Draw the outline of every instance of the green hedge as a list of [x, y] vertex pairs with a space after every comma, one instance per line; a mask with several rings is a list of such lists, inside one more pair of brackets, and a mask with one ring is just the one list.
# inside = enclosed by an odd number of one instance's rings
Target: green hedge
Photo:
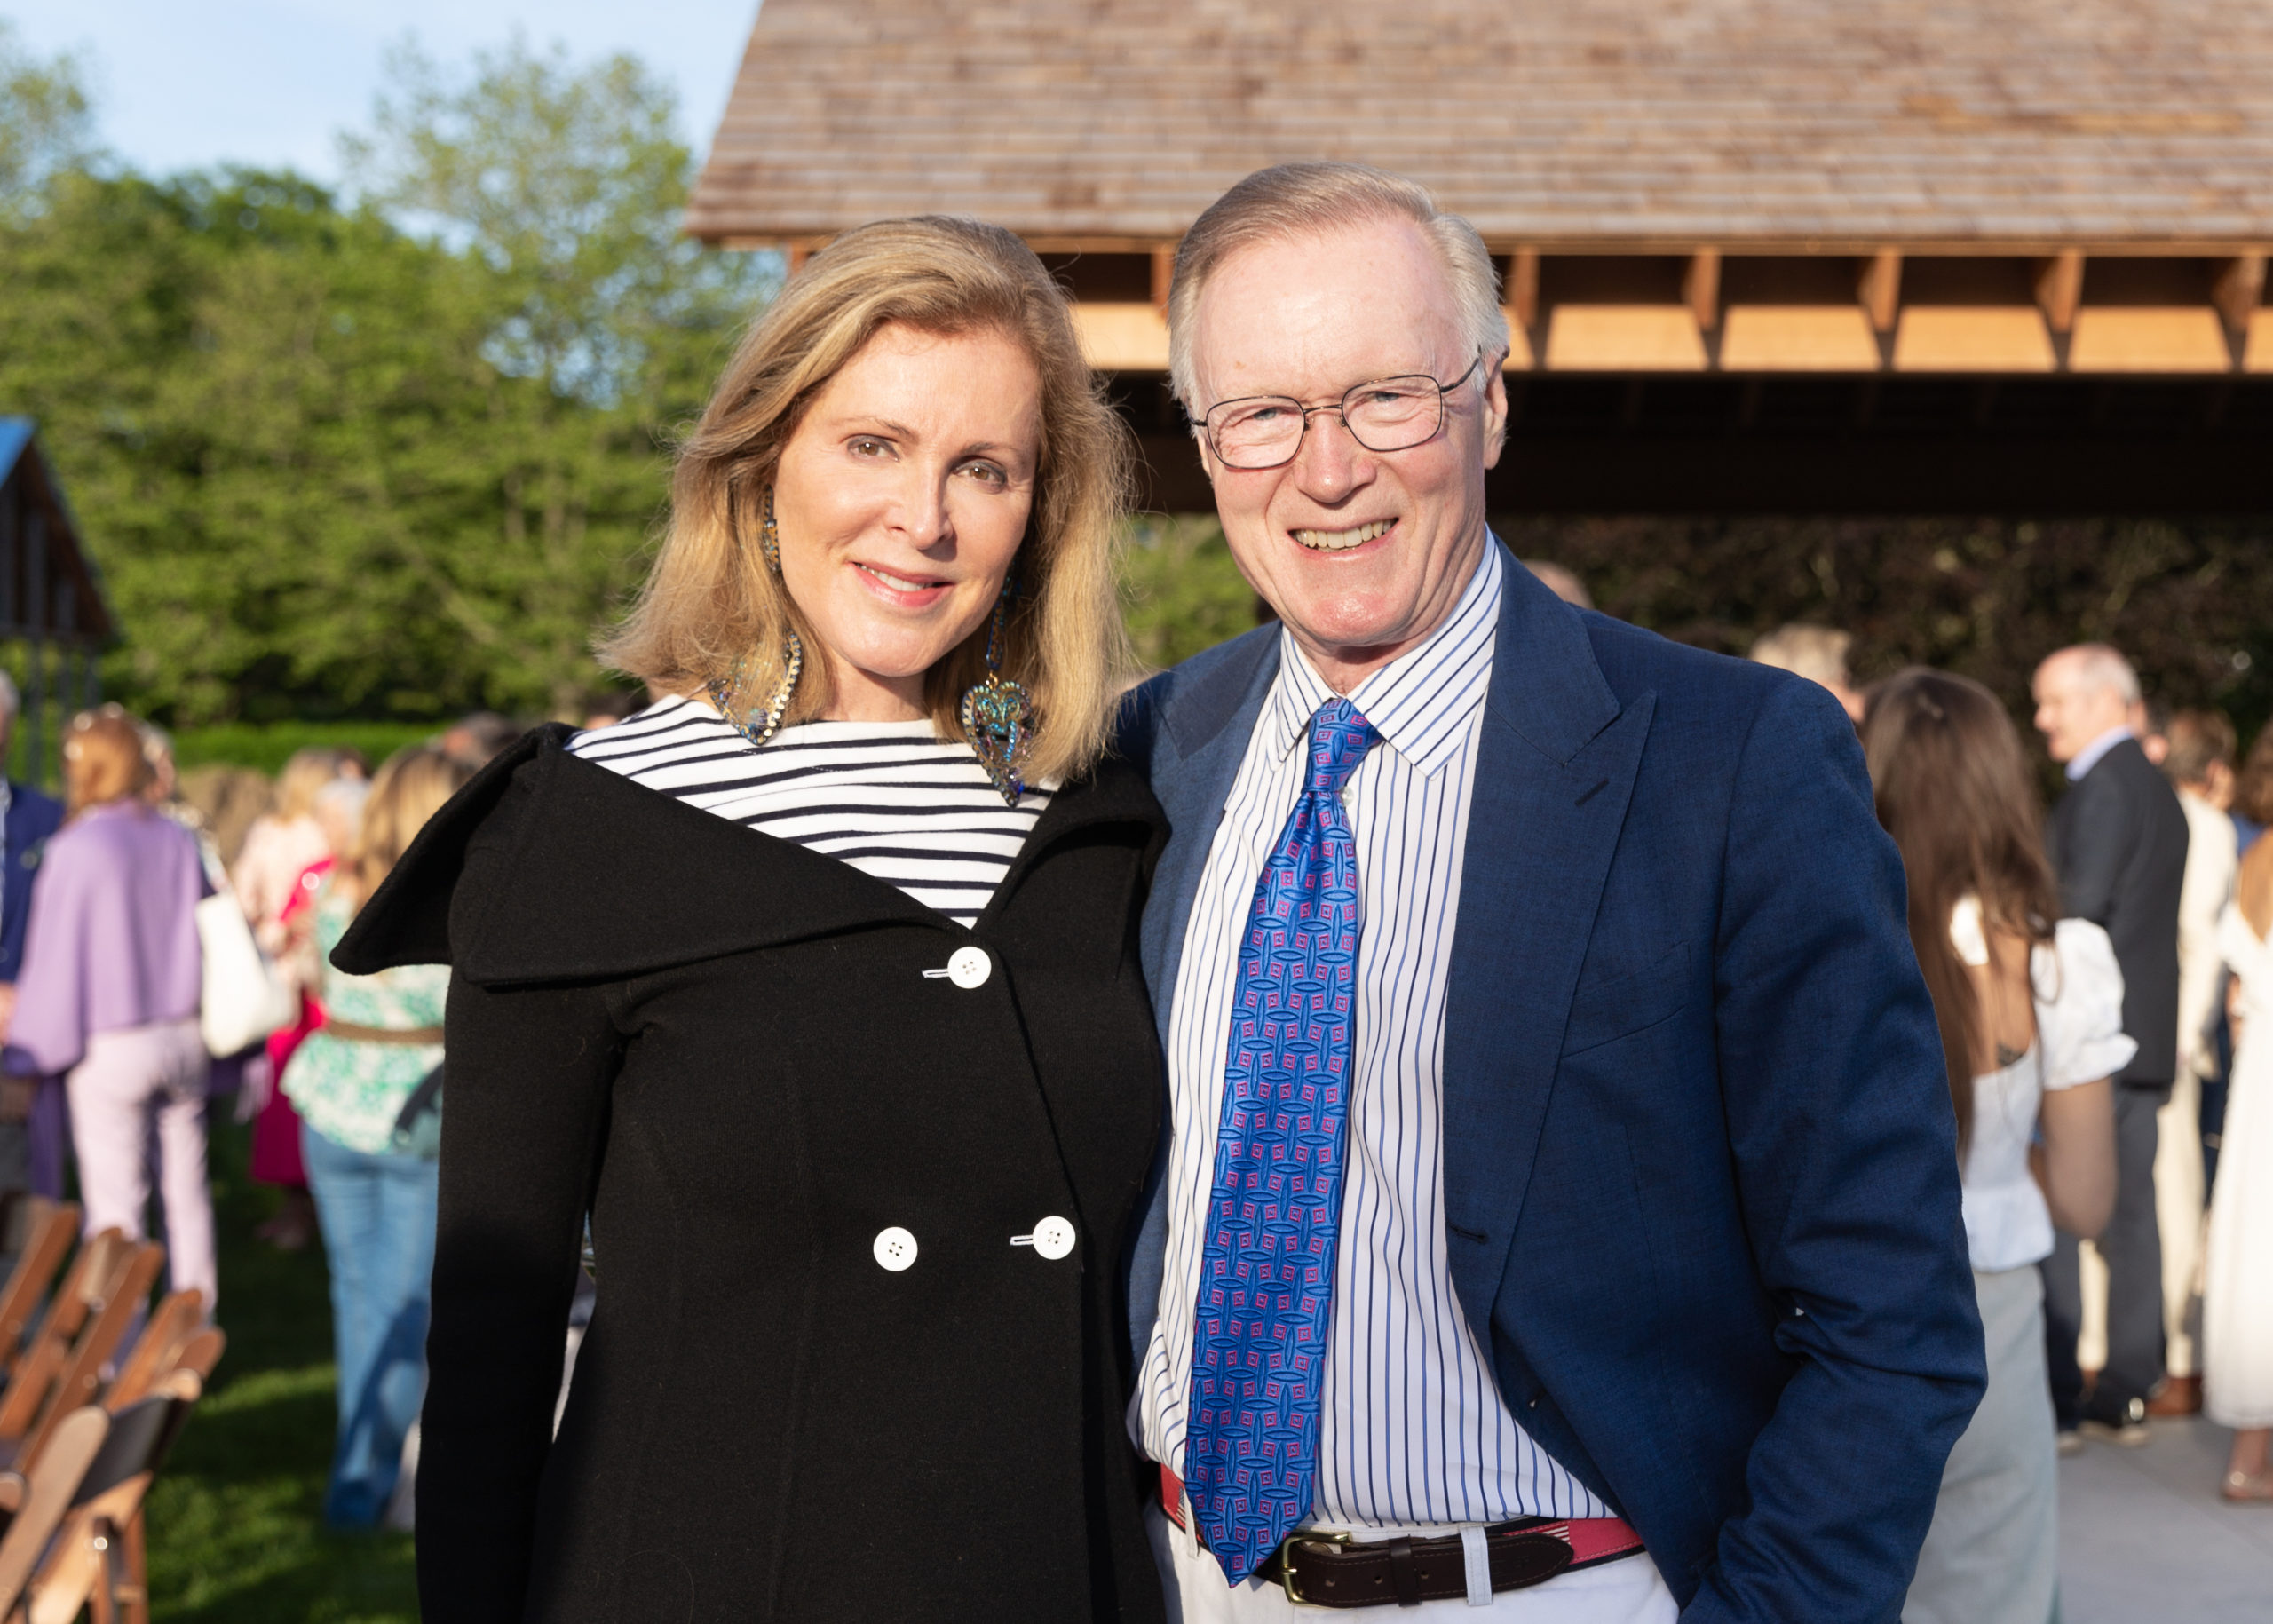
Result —
[[446, 722], [338, 721], [335, 722], [289, 721], [267, 724], [227, 724], [186, 730], [175, 735], [177, 765], [183, 770], [215, 764], [253, 768], [273, 777], [294, 751], [307, 747], [352, 748], [366, 756], [375, 769], [385, 757], [402, 748], [434, 737], [449, 725]]

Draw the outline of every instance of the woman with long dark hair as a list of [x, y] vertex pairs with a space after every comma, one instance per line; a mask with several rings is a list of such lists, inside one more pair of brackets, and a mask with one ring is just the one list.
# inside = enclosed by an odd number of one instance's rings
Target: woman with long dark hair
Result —
[[1988, 1391], [1946, 1466], [1936, 1510], [1903, 1613], [1906, 1624], [2045, 1624], [2054, 1608], [2056, 1571], [2056, 1454], [2046, 1369], [2039, 1260], [2052, 1251], [2054, 1224], [2084, 1236], [2097, 1234], [2112, 1209], [2115, 1174], [2111, 1075], [2129, 1061], [2135, 1046], [2121, 1031], [2122, 979], [2106, 932], [2089, 922], [2058, 918], [2056, 888], [2041, 842], [2042, 811], [2016, 727], [1988, 690], [1967, 679], [1913, 668], [1873, 691], [1861, 731], [1880, 819], [1899, 848], [1907, 875], [1910, 933], [1940, 1025], [1959, 1137], [1964, 1219], [1988, 1354]]

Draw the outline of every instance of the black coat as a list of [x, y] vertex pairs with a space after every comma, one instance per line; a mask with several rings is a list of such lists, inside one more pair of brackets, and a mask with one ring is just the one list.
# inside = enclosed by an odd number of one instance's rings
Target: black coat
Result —
[[[1129, 1350], [1121, 1291], [1124, 1229], [1155, 1150], [1161, 1063], [1136, 949], [1136, 926], [1165, 825], [1136, 771], [1112, 759], [1055, 799], [972, 931], [830, 857], [736, 826], [563, 752], [558, 727], [533, 735], [478, 777], [422, 834], [334, 955], [344, 970], [451, 962], [439, 1232], [417, 1509], [420, 1595], [426, 1622], [585, 1621], [1159, 1620], [1163, 1607], [1140, 1518], [1140, 1470], [1123, 1427]], [[550, 1431], [587, 1211], [599, 1290], [557, 1442]], [[1013, 1243], [1050, 1216], [1072, 1221], [1071, 1255]], [[987, 955], [983, 984], [926, 975], [967, 947]], [[896, 1228], [915, 1237], [913, 1265], [883, 1267], [880, 1236]]]
[[2119, 1083], [2167, 1089], [2175, 1075], [2179, 976], [2177, 939], [2179, 901], [2189, 844], [2189, 828], [2175, 793], [2135, 741], [2126, 739], [2111, 749], [2055, 805], [2047, 841], [2061, 886], [2063, 915], [2097, 923], [2108, 931], [2124, 980], [2123, 1030], [2139, 1045], [2136, 1056], [2117, 1076]]

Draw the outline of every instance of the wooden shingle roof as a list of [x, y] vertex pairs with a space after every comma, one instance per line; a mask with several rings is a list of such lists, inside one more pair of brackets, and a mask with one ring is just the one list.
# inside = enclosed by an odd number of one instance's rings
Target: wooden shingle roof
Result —
[[694, 235], [730, 242], [823, 237], [867, 219], [926, 210], [978, 213], [1037, 240], [1172, 241], [1232, 182], [1261, 165], [1301, 157], [1356, 158], [1419, 178], [1499, 245], [1766, 244], [2159, 247], [2206, 253], [2273, 242], [2273, 4], [2253, 0], [766, 0], [686, 219]]

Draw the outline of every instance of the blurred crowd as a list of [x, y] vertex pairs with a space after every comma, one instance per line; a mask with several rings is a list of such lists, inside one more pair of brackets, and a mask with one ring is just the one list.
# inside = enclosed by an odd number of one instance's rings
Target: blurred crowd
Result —
[[[72, 717], [62, 736], [62, 800], [0, 777], [0, 1198], [77, 1199], [88, 1235], [110, 1228], [164, 1241], [174, 1289], [200, 1288], [210, 1309], [221, 1295], [207, 1161], [211, 1132], [249, 1131], [251, 1176], [280, 1192], [260, 1237], [283, 1250], [322, 1242], [329, 1272], [339, 1382], [339, 1430], [325, 1511], [335, 1526], [366, 1527], [408, 1517], [399, 1472], [423, 1392], [426, 1294], [433, 1243], [446, 968], [423, 965], [358, 978], [330, 969], [329, 953], [428, 818], [523, 730], [506, 717], [479, 712], [373, 766], [352, 748], [299, 749], [272, 784], [251, 772], [206, 769], [187, 794], [167, 733], [114, 704]], [[0, 673], [0, 761], [19, 713], [16, 690]], [[587, 725], [603, 726], [626, 711], [605, 707]]]
[[[2222, 1493], [2232, 1500], [2273, 1500], [2273, 727], [2239, 760], [2234, 725], [2219, 712], [2158, 708], [2119, 650], [2092, 643], [2051, 652], [2034, 677], [2034, 747], [1993, 694], [1966, 678], [1916, 667], [1865, 687], [1853, 680], [1847, 633], [1798, 624], [1761, 637], [1751, 654], [1825, 688], [1857, 725], [1878, 812], [1907, 876], [1911, 934], [1942, 1026], [1972, 1261], [1990, 1354], [1991, 1390], [1952, 1458], [1911, 1602], [1927, 1618], [1938, 1573], [2008, 1573], [2020, 1612], [2052, 1581], [2057, 1456], [2096, 1442], [2142, 1447], [2155, 1417], [2203, 1413], [2237, 1432]], [[415, 1446], [434, 1230], [446, 969], [420, 965], [352, 978], [327, 957], [426, 820], [521, 731], [504, 717], [479, 713], [373, 767], [352, 749], [300, 749], [272, 784], [223, 773], [186, 796], [167, 734], [113, 705], [74, 717], [63, 742], [63, 801], [0, 779], [6, 858], [0, 868], [0, 1192], [78, 1197], [87, 1228], [162, 1235], [175, 1285], [219, 1295], [206, 1147], [217, 1121], [244, 1125], [253, 1177], [280, 1192], [261, 1238], [287, 1250], [321, 1241], [329, 1268], [340, 1382], [339, 1432], [326, 1512], [341, 1527], [406, 1518], [400, 1466]], [[1585, 601], [1575, 576], [1534, 564], [1564, 597]], [[0, 757], [17, 708], [0, 675]], [[621, 720], [629, 703], [597, 709], [588, 727]]]
[[[1978, 1283], [2009, 1274], [2016, 1330], [2000, 1360], [1996, 1291], [1980, 1291], [1991, 1346], [1992, 1392], [1952, 1462], [1942, 1511], [1979, 1530], [2052, 1517], [2050, 1468], [2023, 1422], [2048, 1414], [2057, 1454], [2104, 1443], [2146, 1447], [2153, 1418], [2201, 1414], [2236, 1431], [2221, 1492], [2229, 1501], [2273, 1501], [2273, 952], [2272, 727], [2237, 761], [2235, 726], [2220, 712], [2158, 706], [2121, 651], [2100, 643], [2053, 651], [2036, 669], [2033, 720], [2044, 754], [2031, 757], [2002, 705], [1976, 683], [1916, 668], [1863, 689], [1851, 679], [1847, 633], [1794, 624], [1760, 638], [1752, 657], [1808, 677], [1833, 694], [1859, 728], [1880, 813], [1908, 870], [1912, 932], [1943, 1026], [1958, 1110], [1968, 1229]], [[2044, 1201], [2053, 1226], [2015, 1244], [2014, 1200]], [[2040, 791], [2047, 757], [2061, 788], [2047, 816]], [[1920, 1573], [1929, 1578], [1945, 1524], [1938, 1516]]]

